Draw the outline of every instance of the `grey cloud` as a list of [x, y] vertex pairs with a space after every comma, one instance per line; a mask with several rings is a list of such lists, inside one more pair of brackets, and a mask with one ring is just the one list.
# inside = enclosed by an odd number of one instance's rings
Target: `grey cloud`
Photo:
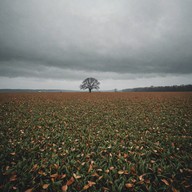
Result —
[[[76, 0], [68, 1], [67, 0], [54, 2], [46, 0], [38, 1], [15, 0], [15, 1], [6, 0], [0, 2], [0, 76], [17, 77], [21, 76], [28, 77], [61, 78], [65, 74], [66, 78], [81, 78], [84, 74], [88, 72], [93, 74], [105, 72], [107, 78], [109, 78], [107, 73], [114, 74], [123, 74], [128, 78], [127, 73], [140, 74], [172, 74], [188, 74], [192, 73], [192, 25], [192, 2], [188, 0], [167, 0], [169, 1], [161, 0], [154, 1], [150, 0], [142, 1], [120, 0], [92, 1], [84, 0], [80, 2]], [[79, 74], [71, 75], [70, 70], [76, 71], [80, 71]], [[70, 75], [66, 75], [67, 70]]]

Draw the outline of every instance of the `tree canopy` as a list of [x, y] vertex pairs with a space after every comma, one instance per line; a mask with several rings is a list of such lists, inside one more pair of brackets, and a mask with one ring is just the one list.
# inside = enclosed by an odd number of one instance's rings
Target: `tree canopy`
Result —
[[83, 90], [88, 89], [91, 94], [92, 89], [99, 89], [100, 82], [96, 79], [91, 77], [87, 78], [82, 82], [82, 84], [80, 85], [80, 89], [85, 89]]

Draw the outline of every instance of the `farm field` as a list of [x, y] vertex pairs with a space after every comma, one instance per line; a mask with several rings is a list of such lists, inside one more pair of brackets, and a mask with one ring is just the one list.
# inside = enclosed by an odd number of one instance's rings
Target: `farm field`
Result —
[[28, 192], [45, 191], [53, 192], [58, 191], [91, 191], [95, 192], [106, 191], [112, 192], [125, 191], [166, 191], [170, 192], [185, 191], [192, 191], [192, 93], [71, 93], [13, 93], [5, 94], [1, 93], [0, 99], [0, 191], [5, 192], [13, 191], [18, 192], [24, 191]]

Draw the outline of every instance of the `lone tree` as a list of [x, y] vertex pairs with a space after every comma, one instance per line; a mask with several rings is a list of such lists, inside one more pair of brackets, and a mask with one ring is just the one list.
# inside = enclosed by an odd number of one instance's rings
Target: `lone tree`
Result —
[[99, 89], [99, 85], [100, 83], [97, 79], [90, 77], [91, 78], [86, 78], [82, 83], [80, 86], [80, 89], [88, 89], [91, 94], [92, 89]]

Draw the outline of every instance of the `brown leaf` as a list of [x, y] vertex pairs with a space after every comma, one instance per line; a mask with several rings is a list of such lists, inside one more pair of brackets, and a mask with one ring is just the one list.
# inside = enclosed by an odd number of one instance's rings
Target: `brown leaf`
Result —
[[128, 189], [133, 187], [133, 184], [129, 183], [126, 183], [125, 185], [127, 189], [128, 187]]
[[38, 174], [45, 176], [48, 175], [46, 173], [41, 170], [37, 172], [39, 173]]
[[123, 157], [125, 158], [129, 157], [127, 156], [129, 155], [124, 153]]
[[94, 177], [99, 177], [99, 176], [96, 172], [91, 175]]
[[147, 179], [146, 178], [145, 183], [150, 184], [150, 179]]
[[17, 175], [12, 175], [10, 179], [10, 181], [16, 181], [17, 179]]
[[183, 173], [183, 169], [179, 169], [180, 173]]
[[159, 173], [163, 172], [162, 171], [161, 167], [160, 169], [159, 167], [157, 171], [159, 172], [157, 173]]
[[125, 170], [124, 173], [126, 175], [130, 174], [129, 173], [128, 170]]
[[172, 191], [174, 192], [178, 192], [178, 190], [173, 187], [172, 186]]
[[119, 173], [117, 174], [121, 175], [125, 172], [122, 170], [121, 170], [117, 172]]
[[81, 163], [82, 166], [86, 165], [85, 164], [85, 162]]
[[38, 164], [35, 164], [31, 170], [32, 171], [36, 171], [38, 168]]
[[73, 175], [75, 179], [78, 179], [82, 177], [80, 175], [76, 175], [75, 172]]
[[59, 167], [59, 165], [58, 164], [54, 164], [55, 169], [58, 169]]
[[90, 187], [96, 184], [95, 182], [89, 181], [88, 180], [88, 184]]
[[141, 185], [145, 182], [144, 181], [141, 181], [137, 182], [137, 184]]
[[161, 179], [162, 182], [168, 186], [169, 186], [169, 184], [167, 180], [165, 179]]
[[62, 179], [66, 177], [66, 174], [62, 174], [61, 176], [61, 180]]
[[82, 190], [83, 191], [89, 189], [87, 188], [91, 188], [90, 187], [88, 184], [84, 186]]
[[83, 187], [82, 191], [86, 190], [96, 184], [95, 182], [89, 181], [88, 180], [88, 184]]
[[135, 179], [131, 179], [132, 183], [136, 183], [137, 180]]
[[47, 189], [49, 186], [49, 184], [45, 184], [41, 187], [44, 189]]
[[63, 185], [62, 188], [62, 192], [66, 192], [68, 188], [68, 186], [67, 185]]
[[93, 168], [93, 165], [91, 163], [88, 170], [88, 174]]
[[143, 177], [147, 174], [143, 174], [139, 176], [139, 180], [142, 181], [144, 181], [144, 178]]
[[107, 191], [109, 191], [109, 189], [105, 187], [102, 188], [104, 192]]
[[131, 173], [134, 174], [136, 173], [135, 167], [131, 167]]
[[57, 178], [58, 177], [58, 173], [56, 173], [49, 176], [52, 178]]
[[156, 143], [153, 143], [158, 146], [160, 145], [160, 142], [158, 140]]
[[71, 177], [70, 180], [67, 181], [66, 185], [69, 186], [74, 183], [75, 180], [74, 177]]
[[32, 192], [33, 190], [33, 188], [29, 188], [31, 189], [28, 189], [24, 192]]

